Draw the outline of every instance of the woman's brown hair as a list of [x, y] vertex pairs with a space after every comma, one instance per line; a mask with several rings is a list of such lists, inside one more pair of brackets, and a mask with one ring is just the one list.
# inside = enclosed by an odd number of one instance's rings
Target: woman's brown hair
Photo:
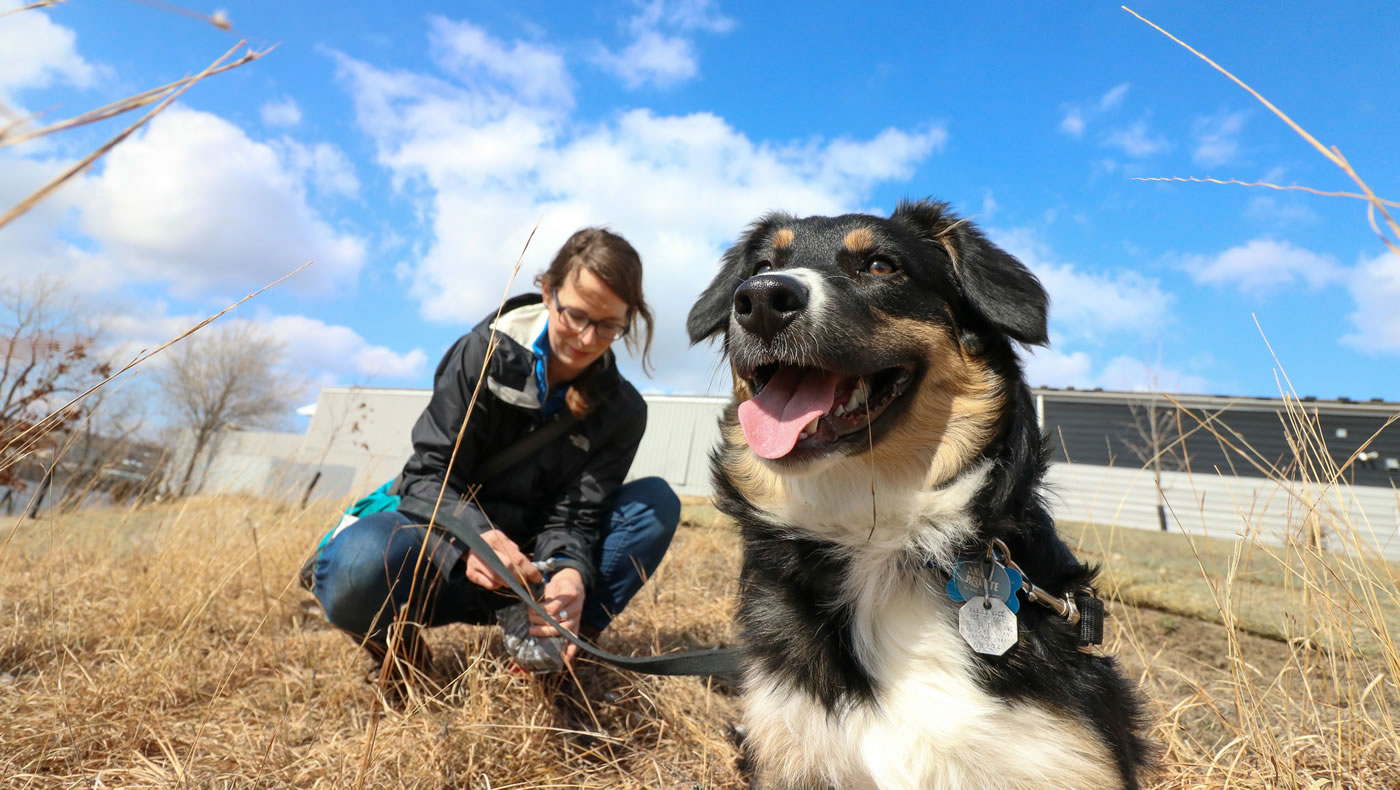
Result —
[[[547, 269], [535, 277], [535, 286], [556, 291], [570, 278], [576, 276], [581, 269], [586, 269], [596, 276], [628, 306], [627, 329], [623, 336], [628, 349], [635, 354], [641, 348], [642, 368], [644, 375], [651, 375], [650, 352], [654, 330], [652, 314], [643, 296], [642, 264], [639, 254], [624, 238], [603, 228], [590, 227], [577, 231], [563, 244]], [[591, 368], [570, 389], [567, 398], [570, 410], [581, 418], [588, 410], [586, 391]], [[638, 325], [645, 321], [644, 331]]]

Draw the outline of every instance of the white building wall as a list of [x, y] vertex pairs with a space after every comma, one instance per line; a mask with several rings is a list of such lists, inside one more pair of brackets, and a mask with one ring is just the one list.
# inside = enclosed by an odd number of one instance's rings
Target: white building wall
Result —
[[412, 452], [411, 429], [430, 399], [431, 391], [423, 389], [327, 388], [322, 391], [307, 431], [305, 446], [296, 459], [300, 463], [323, 467], [334, 466], [352, 470], [348, 475], [343, 473], [324, 487], [319, 483], [312, 497], [332, 497], [359, 496], [372, 490], [397, 475]]
[[[225, 446], [226, 451], [211, 468], [204, 491], [241, 490], [286, 499], [300, 498], [316, 471], [322, 472], [312, 492], [312, 498], [350, 498], [364, 494], [396, 475], [411, 453], [410, 430], [429, 399], [428, 390], [353, 388], [324, 389], [306, 435], [242, 434]], [[1400, 560], [1400, 493], [1387, 489], [1363, 487], [1323, 491], [1285, 488], [1267, 479], [1164, 472], [1162, 485], [1169, 507], [1169, 528], [1212, 537], [1228, 537], [1253, 531], [1260, 539], [1275, 543], [1320, 523], [1333, 548], [1340, 548], [1340, 525], [1355, 524], [1365, 541], [1393, 560]], [[718, 420], [728, 400], [723, 397], [648, 395], [648, 425], [628, 479], [656, 475], [668, 480], [678, 493], [703, 496], [710, 494], [709, 453], [719, 440]], [[1153, 530], [1159, 529], [1155, 488], [1151, 473], [1145, 470], [1055, 463], [1048, 474], [1049, 502], [1054, 516], [1061, 521], [1082, 521]]]
[[718, 397], [647, 395], [648, 419], [647, 428], [629, 474], [629, 479], [650, 476], [664, 477], [679, 494], [708, 496], [711, 490], [709, 452], [720, 440], [718, 420], [728, 399]]

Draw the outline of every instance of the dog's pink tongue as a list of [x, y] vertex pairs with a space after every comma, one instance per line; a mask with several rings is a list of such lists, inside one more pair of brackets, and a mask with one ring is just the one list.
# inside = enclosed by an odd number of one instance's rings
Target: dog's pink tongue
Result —
[[739, 405], [738, 416], [747, 441], [754, 452], [767, 459], [779, 458], [790, 452], [797, 442], [802, 429], [814, 418], [831, 410], [840, 376], [816, 369], [784, 366], [772, 378], [759, 394]]

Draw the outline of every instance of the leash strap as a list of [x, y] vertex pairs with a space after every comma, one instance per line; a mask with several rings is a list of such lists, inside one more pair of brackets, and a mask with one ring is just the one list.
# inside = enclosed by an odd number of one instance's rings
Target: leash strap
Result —
[[1080, 633], [1079, 642], [1081, 647], [1085, 647], [1102, 644], [1104, 627], [1104, 602], [1088, 591], [1080, 591], [1075, 597], [1076, 604], [1080, 617], [1078, 625]]
[[517, 464], [572, 427], [579, 420], [566, 408], [562, 408], [559, 412], [512, 444], [486, 460], [476, 472], [475, 476], [477, 485], [485, 484], [506, 470]]
[[437, 524], [478, 554], [488, 567], [529, 607], [557, 630], [563, 637], [583, 651], [603, 662], [616, 667], [643, 674], [663, 676], [738, 676], [740, 669], [739, 650], [735, 648], [713, 648], [655, 656], [620, 656], [600, 649], [566, 630], [538, 604], [526, 588], [506, 567], [490, 546], [478, 533], [454, 530]]

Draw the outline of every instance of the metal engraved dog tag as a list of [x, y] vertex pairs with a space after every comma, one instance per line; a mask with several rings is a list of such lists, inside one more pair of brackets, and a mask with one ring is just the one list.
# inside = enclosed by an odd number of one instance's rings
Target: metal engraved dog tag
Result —
[[1019, 600], [1015, 594], [1022, 588], [1023, 578], [1019, 570], [1007, 568], [999, 562], [992, 562], [990, 575], [984, 578], [981, 564], [974, 561], [963, 561], [958, 563], [946, 586], [947, 593], [953, 601], [962, 602], [977, 596], [987, 594], [1004, 602], [1013, 614], [1019, 611]]
[[1017, 617], [1000, 599], [979, 596], [971, 598], [959, 611], [959, 631], [975, 652], [987, 655], [1001, 655], [1018, 642]]

